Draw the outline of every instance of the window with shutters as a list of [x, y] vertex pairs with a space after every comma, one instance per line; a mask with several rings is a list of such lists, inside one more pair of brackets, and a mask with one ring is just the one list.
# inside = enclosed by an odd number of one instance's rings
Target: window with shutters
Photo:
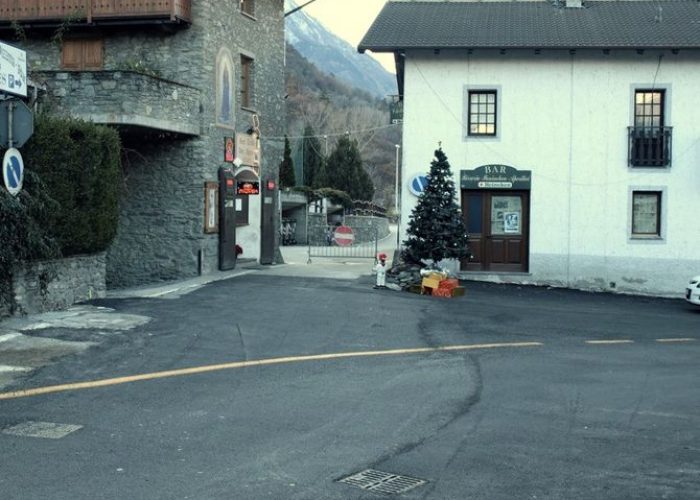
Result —
[[103, 39], [95, 38], [80, 38], [76, 39], [67, 39], [63, 40], [62, 49], [62, 69], [79, 71], [82, 70], [98, 70], [103, 69], [104, 63], [104, 43]]

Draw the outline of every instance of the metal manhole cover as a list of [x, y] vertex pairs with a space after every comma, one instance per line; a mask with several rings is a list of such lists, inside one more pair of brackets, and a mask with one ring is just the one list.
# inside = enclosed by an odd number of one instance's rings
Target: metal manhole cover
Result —
[[360, 488], [364, 490], [388, 494], [402, 494], [427, 483], [428, 481], [412, 477], [384, 472], [371, 469], [366, 470], [338, 480], [338, 482]]
[[3, 434], [26, 437], [54, 439], [59, 439], [82, 428], [82, 425], [61, 424], [57, 423], [28, 421], [17, 425], [6, 428], [2, 430]]

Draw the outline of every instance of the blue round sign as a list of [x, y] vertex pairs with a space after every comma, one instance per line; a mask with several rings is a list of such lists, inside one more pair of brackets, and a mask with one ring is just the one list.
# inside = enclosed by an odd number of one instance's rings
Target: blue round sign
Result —
[[426, 174], [417, 174], [410, 179], [409, 185], [409, 189], [411, 193], [419, 197], [428, 185], [428, 178]]
[[13, 147], [7, 150], [4, 156], [3, 163], [3, 177], [4, 183], [8, 191], [11, 195], [16, 196], [22, 189], [24, 173], [24, 166], [22, 157], [19, 151]]

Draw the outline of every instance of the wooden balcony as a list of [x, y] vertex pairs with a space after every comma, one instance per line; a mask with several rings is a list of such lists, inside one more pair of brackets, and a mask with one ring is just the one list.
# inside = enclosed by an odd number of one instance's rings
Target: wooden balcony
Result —
[[22, 25], [41, 26], [48, 26], [60, 24], [69, 21], [75, 25], [145, 23], [168, 23], [175, 24], [182, 23], [191, 24], [191, 0], [0, 0], [0, 25], [6, 26], [16, 21]]

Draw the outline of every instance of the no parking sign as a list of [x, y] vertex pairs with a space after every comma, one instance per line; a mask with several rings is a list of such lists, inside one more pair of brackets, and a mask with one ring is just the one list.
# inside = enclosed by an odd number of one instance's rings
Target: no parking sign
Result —
[[16, 196], [22, 189], [24, 173], [24, 166], [22, 157], [19, 151], [13, 147], [7, 150], [4, 156], [3, 165], [3, 177], [4, 183], [8, 191], [12, 196]]
[[427, 186], [428, 184], [428, 179], [427, 174], [417, 174], [410, 179], [409, 184], [409, 191], [416, 196], [420, 196]]

